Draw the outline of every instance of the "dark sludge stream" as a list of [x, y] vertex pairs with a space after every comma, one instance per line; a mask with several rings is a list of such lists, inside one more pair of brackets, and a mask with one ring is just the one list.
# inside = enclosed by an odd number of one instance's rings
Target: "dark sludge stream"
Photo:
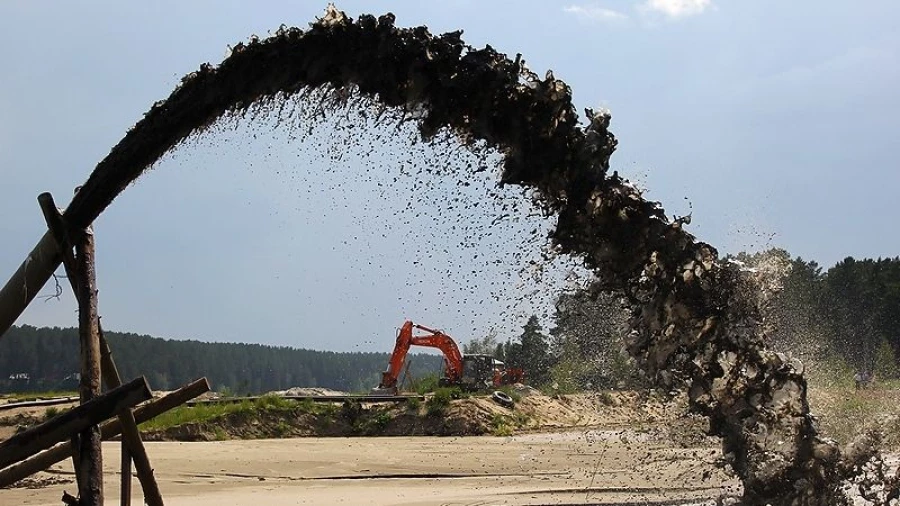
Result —
[[683, 228], [683, 220], [669, 220], [659, 204], [644, 200], [640, 193], [615, 173], [609, 175], [609, 160], [618, 142], [609, 131], [610, 115], [586, 110], [586, 125], [579, 122], [568, 85], [550, 75], [542, 79], [527, 70], [518, 56], [514, 61], [488, 47], [477, 49], [465, 45], [458, 32], [432, 36], [426, 27], [396, 28], [393, 14], [352, 19], [332, 8], [306, 30], [282, 27], [272, 37], [234, 46], [232, 54], [217, 67], [206, 65], [186, 76], [167, 99], [155, 104], [102, 160], [64, 213], [73, 227], [87, 226], [129, 185], [162, 156], [221, 117], [261, 104], [275, 104], [310, 90], [327, 90], [335, 105], [361, 96], [416, 122], [425, 141], [446, 130], [466, 144], [484, 143], [503, 154], [501, 183], [529, 187], [543, 212], [559, 220], [550, 238], [562, 253], [579, 257], [605, 288], [624, 294], [633, 309], [628, 351], [661, 389], [687, 391], [691, 409], [710, 418], [710, 432], [722, 439], [724, 457], [744, 485], [744, 505], [852, 505], [844, 490], [849, 487], [876, 504], [885, 504], [898, 493], [897, 479], [887, 476], [875, 436], [844, 449], [819, 435], [807, 402], [807, 385], [799, 362], [768, 349], [761, 323], [766, 295], [753, 273], [719, 259], [715, 248], [697, 240]]

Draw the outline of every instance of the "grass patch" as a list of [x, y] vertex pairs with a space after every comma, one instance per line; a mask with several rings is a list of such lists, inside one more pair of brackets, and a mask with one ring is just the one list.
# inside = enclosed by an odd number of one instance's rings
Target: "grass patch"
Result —
[[368, 425], [368, 429], [378, 431], [385, 429], [388, 425], [394, 418], [392, 414], [387, 411], [381, 411], [370, 418]]
[[507, 414], [495, 413], [490, 420], [491, 432], [494, 436], [510, 436], [516, 433], [515, 431], [524, 427], [531, 421], [531, 417], [521, 412], [515, 412], [512, 414]]
[[439, 383], [440, 379], [438, 374], [428, 374], [411, 382], [410, 387], [411, 390], [421, 395], [428, 393], [437, 391], [439, 387]]
[[382, 407], [376, 407], [365, 409], [357, 402], [346, 402], [341, 406], [340, 416], [349, 424], [353, 434], [365, 435], [370, 434], [377, 433], [385, 429], [393, 420], [395, 415], [390, 408]]
[[856, 436], [872, 428], [876, 428], [884, 432], [889, 444], [899, 439], [897, 434], [892, 434], [899, 427], [892, 427], [890, 423], [885, 426], [881, 426], [884, 422], [884, 417], [895, 417], [899, 414], [897, 410], [897, 396], [895, 391], [874, 389], [858, 390], [851, 388], [830, 390], [833, 400], [813, 411], [820, 417], [820, 424], [825, 435], [834, 439], [842, 444], [848, 443]]
[[3, 394], [0, 397], [11, 399], [15, 401], [26, 401], [62, 397], [76, 397], [79, 395], [77, 391], [48, 391], [46, 392], [27, 392]]
[[265, 395], [254, 401], [255, 408], [266, 410], [288, 410], [298, 406], [295, 401], [276, 395]]
[[[267, 395], [253, 401], [248, 400], [232, 403], [222, 403], [200, 404], [192, 406], [179, 406], [139, 425], [141, 429], [150, 431], [163, 430], [173, 427], [193, 423], [203, 423], [210, 422], [222, 417], [238, 414], [243, 414], [251, 416], [264, 412], [305, 413], [331, 415], [335, 413], [336, 407], [328, 405], [317, 405], [311, 400], [299, 402], [274, 395]], [[216, 434], [217, 440], [219, 435], [217, 430]]]
[[155, 431], [192, 423], [201, 423], [210, 421], [218, 418], [236, 413], [248, 413], [254, 411], [253, 404], [249, 400], [236, 403], [199, 404], [192, 406], [179, 406], [141, 424], [141, 429]]
[[509, 416], [497, 413], [492, 416], [491, 423], [492, 434], [495, 436], [510, 436], [514, 434], [515, 429]]
[[51, 419], [55, 417], [61, 413], [62, 411], [57, 407], [48, 407], [45, 411], [44, 416], [44, 420], [46, 421]]
[[312, 401], [307, 401], [312, 405], [309, 409], [303, 408], [301, 405], [300, 412], [329, 417], [333, 418], [338, 415], [340, 408], [338, 405], [332, 403], [316, 404]]
[[441, 416], [445, 414], [451, 403], [452, 399], [459, 398], [462, 394], [459, 388], [449, 388], [443, 387], [437, 389], [433, 395], [426, 401], [425, 405], [427, 415], [434, 417]]
[[421, 407], [422, 403], [421, 399], [416, 397], [409, 397], [406, 402], [406, 407], [408, 411], [414, 413], [418, 413]]
[[283, 437], [287, 435], [291, 432], [291, 427], [288, 423], [284, 421], [280, 421], [275, 428], [275, 434], [279, 437]]

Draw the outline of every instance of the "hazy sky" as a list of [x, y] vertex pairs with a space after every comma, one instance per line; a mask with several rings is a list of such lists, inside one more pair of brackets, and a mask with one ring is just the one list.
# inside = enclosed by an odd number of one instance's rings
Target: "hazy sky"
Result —
[[[340, 2], [347, 14], [395, 12], [398, 26], [428, 25], [434, 34], [463, 28], [466, 42], [522, 56], [540, 76], [549, 69], [572, 86], [578, 107], [609, 107], [620, 144], [612, 166], [639, 183], [672, 214], [694, 213], [692, 232], [726, 252], [778, 246], [827, 266], [844, 257], [897, 256], [900, 250], [895, 211], [900, 180], [896, 156], [900, 102], [900, 5], [896, 2], [665, 0], [564, 2], [560, 1]], [[439, 155], [400, 139], [394, 142], [362, 132], [363, 147], [346, 146], [350, 137], [326, 124], [298, 142], [287, 130], [244, 124], [208, 134], [175, 152], [121, 196], [97, 223], [101, 313], [108, 328], [170, 337], [270, 343], [333, 350], [388, 350], [404, 317], [447, 329], [462, 342], [493, 327], [502, 338], [514, 334], [534, 305], [502, 310], [522, 292], [517, 238], [535, 222], [492, 228], [469, 210], [449, 209], [442, 192], [453, 190], [472, 203], [491, 188], [485, 183], [461, 194], [444, 178], [424, 185], [401, 175], [405, 164], [420, 168]], [[9, 276], [44, 231], [36, 195], [51, 190], [62, 205], [94, 166], [155, 101], [167, 96], [183, 76], [205, 62], [219, 63], [231, 44], [273, 31], [281, 24], [304, 26], [324, 11], [325, 2], [18, 2], [0, 2], [0, 236], [0, 276]], [[69, 326], [77, 322], [69, 293], [61, 301], [35, 302], [18, 323]], [[475, 238], [462, 230], [462, 222], [486, 232]]]

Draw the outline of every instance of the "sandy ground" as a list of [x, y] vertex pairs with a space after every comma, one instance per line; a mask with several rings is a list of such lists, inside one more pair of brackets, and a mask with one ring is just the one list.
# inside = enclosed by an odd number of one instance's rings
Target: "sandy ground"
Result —
[[[522, 435], [511, 437], [459, 437], [306, 438], [292, 439], [185, 443], [171, 442], [146, 443], [168, 506], [341, 504], [362, 505], [449, 505], [594, 504], [709, 504], [709, 498], [738, 493], [737, 484], [711, 465], [719, 450], [710, 447], [678, 448], [649, 433], [629, 431], [586, 431], [578, 432]], [[0, 505], [59, 505], [63, 490], [76, 493], [69, 461], [37, 476], [41, 487], [0, 490]], [[119, 504], [119, 444], [103, 443], [106, 472], [106, 505]], [[135, 479], [133, 504], [142, 504], [140, 488]]]
[[[27, 426], [34, 422], [32, 418], [43, 419], [44, 415], [49, 407], [25, 407], [23, 408], [9, 408], [0, 410], [0, 440], [4, 440], [12, 436], [16, 431], [16, 424], [18, 419]], [[54, 409], [61, 410], [68, 409], [77, 405], [77, 403], [54, 405]]]

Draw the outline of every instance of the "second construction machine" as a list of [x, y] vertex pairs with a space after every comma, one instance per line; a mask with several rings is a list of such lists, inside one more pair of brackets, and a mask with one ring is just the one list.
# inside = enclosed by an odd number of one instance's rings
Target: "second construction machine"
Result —
[[[524, 381], [523, 369], [507, 368], [504, 363], [489, 355], [477, 354], [462, 355], [455, 341], [448, 334], [406, 320], [399, 331], [396, 342], [387, 370], [383, 372], [381, 382], [374, 392], [388, 394], [398, 394], [398, 382], [408, 352], [411, 346], [416, 346], [436, 348], [442, 351], [444, 358], [444, 374], [440, 381], [440, 386], [456, 386], [469, 391], [483, 390]], [[414, 334], [415, 329], [424, 333]]]

